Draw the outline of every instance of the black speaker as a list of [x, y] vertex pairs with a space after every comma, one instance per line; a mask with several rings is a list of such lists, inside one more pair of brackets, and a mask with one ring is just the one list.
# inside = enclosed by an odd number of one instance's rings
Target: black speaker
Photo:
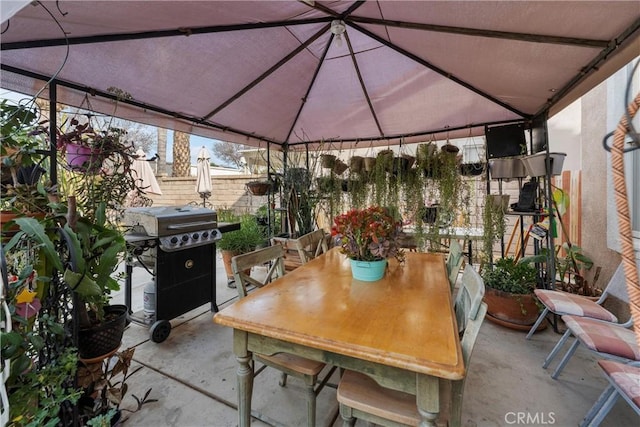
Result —
[[488, 159], [515, 156], [527, 153], [526, 146], [525, 132], [523, 124], [513, 124], [511, 125], [501, 126], [485, 127], [485, 133], [487, 152]]

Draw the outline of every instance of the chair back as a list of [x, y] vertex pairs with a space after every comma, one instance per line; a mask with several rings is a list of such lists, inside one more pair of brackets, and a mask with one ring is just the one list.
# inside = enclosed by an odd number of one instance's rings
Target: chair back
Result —
[[471, 265], [467, 264], [465, 268], [462, 276], [460, 288], [456, 296], [454, 308], [455, 306], [456, 319], [458, 323], [458, 328], [460, 332], [465, 331], [469, 322], [477, 317], [485, 291], [484, 283], [480, 275]]
[[630, 302], [627, 290], [626, 279], [623, 266], [623, 263], [620, 263], [604, 290], [599, 302], [602, 302], [607, 296], [611, 295], [617, 298], [626, 303]]
[[[237, 290], [240, 299], [247, 295], [247, 285], [253, 285], [257, 287], [262, 287], [276, 278], [284, 275], [284, 263], [283, 259], [284, 253], [284, 248], [280, 245], [275, 245], [232, 257], [231, 263]], [[266, 264], [270, 265], [267, 273], [261, 281], [250, 276], [251, 267], [260, 266]]]
[[457, 279], [457, 277], [463, 261], [463, 254], [462, 247], [457, 240], [451, 240], [449, 248], [449, 253], [446, 260], [446, 264], [451, 291], [454, 289]]
[[471, 357], [480, 329], [487, 312], [487, 304], [482, 301], [485, 290], [484, 283], [481, 277], [478, 273], [471, 265], [467, 264], [464, 271], [461, 281], [461, 285], [456, 298], [455, 307], [459, 330], [462, 334], [461, 343], [463, 357], [466, 373], [462, 380], [452, 382], [451, 397], [451, 404], [449, 425], [453, 427], [461, 427], [462, 404], [465, 381], [468, 376]]
[[326, 235], [323, 229], [319, 229], [306, 234], [293, 241], [293, 248], [298, 251], [302, 264], [306, 263], [310, 260], [327, 251], [328, 247]]

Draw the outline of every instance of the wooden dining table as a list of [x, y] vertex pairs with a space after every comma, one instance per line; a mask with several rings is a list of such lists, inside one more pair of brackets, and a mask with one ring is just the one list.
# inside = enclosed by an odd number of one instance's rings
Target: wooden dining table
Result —
[[444, 259], [441, 254], [407, 253], [403, 264], [391, 258], [383, 279], [375, 282], [362, 282], [352, 278], [349, 260], [335, 248], [214, 314], [214, 322], [234, 329], [233, 350], [237, 358], [238, 404], [239, 427], [250, 426], [253, 377], [251, 365], [252, 352], [269, 355], [280, 352], [290, 353], [344, 368], [366, 373], [383, 386], [413, 394], [421, 417], [421, 426], [434, 426], [440, 410], [439, 389], [441, 380], [460, 380], [465, 376], [465, 370]]

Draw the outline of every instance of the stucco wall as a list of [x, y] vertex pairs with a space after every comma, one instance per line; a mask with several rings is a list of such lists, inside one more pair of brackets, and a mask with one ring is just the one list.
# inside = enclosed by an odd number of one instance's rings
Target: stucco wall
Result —
[[[582, 142], [581, 146], [583, 183], [582, 194], [582, 247], [587, 255], [593, 259], [595, 266], [602, 266], [599, 282], [600, 287], [607, 284], [621, 260], [620, 255], [607, 247], [608, 220], [607, 216], [608, 196], [606, 177], [610, 167], [606, 152], [602, 147], [602, 138], [608, 132], [607, 125], [607, 89], [606, 82], [595, 88], [582, 98]], [[608, 307], [625, 319], [628, 317], [628, 311], [621, 305], [614, 302], [607, 302]]]

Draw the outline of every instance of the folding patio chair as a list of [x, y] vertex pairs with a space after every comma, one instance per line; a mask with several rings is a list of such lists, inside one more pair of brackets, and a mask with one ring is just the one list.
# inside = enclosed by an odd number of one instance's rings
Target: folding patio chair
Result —
[[[307, 414], [309, 427], [314, 427], [316, 418], [316, 396], [326, 384], [329, 378], [335, 370], [335, 366], [331, 368], [320, 384], [316, 387], [318, 376], [325, 367], [324, 363], [285, 353], [278, 353], [270, 356], [253, 353], [253, 360], [281, 371], [282, 375], [279, 384], [284, 387], [286, 383], [287, 375], [302, 379], [306, 386]], [[247, 286], [252, 285], [258, 287], [267, 286], [271, 281], [284, 274], [284, 264], [283, 260], [284, 250], [281, 245], [275, 245], [237, 256], [232, 258], [232, 267], [240, 300], [247, 295]], [[262, 280], [250, 276], [251, 267], [268, 265], [269, 269]], [[255, 372], [254, 376], [258, 375], [263, 368]]]
[[[379, 425], [388, 426], [408, 425], [415, 426], [419, 425], [421, 419], [416, 404], [416, 396], [383, 387], [370, 377], [364, 374], [346, 370], [339, 383], [337, 397], [340, 404], [340, 411], [345, 425], [354, 425], [356, 418], [366, 420]], [[486, 314], [487, 306], [482, 300], [484, 293], [484, 286], [481, 276], [468, 264], [461, 280], [461, 286], [456, 298], [455, 309], [459, 324], [464, 330], [461, 341], [464, 363], [468, 374], [468, 369], [472, 351], [480, 328]], [[451, 404], [449, 418], [449, 426], [461, 426], [461, 411], [465, 377], [461, 380], [451, 382]]]
[[621, 262], [598, 300], [594, 301], [584, 296], [569, 293], [560, 291], [541, 289], [536, 289], [534, 292], [539, 301], [546, 307], [544, 309], [526, 336], [526, 340], [530, 338], [549, 312], [559, 315], [569, 315], [587, 317], [604, 321], [618, 323], [617, 317], [602, 306], [603, 303], [611, 294], [624, 302], [628, 302], [628, 298], [623, 267]]
[[588, 349], [594, 352], [601, 358], [616, 360], [625, 363], [640, 361], [640, 350], [636, 343], [634, 330], [630, 329], [633, 324], [633, 318], [623, 324], [611, 323], [584, 317], [566, 315], [561, 317], [568, 329], [544, 361], [543, 368], [547, 367], [571, 335], [575, 336], [575, 340], [558, 365], [552, 375], [553, 380], [557, 378], [581, 343]]
[[599, 360], [598, 364], [603, 371], [610, 384], [603, 392], [586, 415], [580, 424], [580, 427], [597, 427], [605, 418], [620, 396], [627, 402], [636, 413], [640, 416], [640, 366], [633, 364], [624, 364], [617, 362], [606, 360]]

